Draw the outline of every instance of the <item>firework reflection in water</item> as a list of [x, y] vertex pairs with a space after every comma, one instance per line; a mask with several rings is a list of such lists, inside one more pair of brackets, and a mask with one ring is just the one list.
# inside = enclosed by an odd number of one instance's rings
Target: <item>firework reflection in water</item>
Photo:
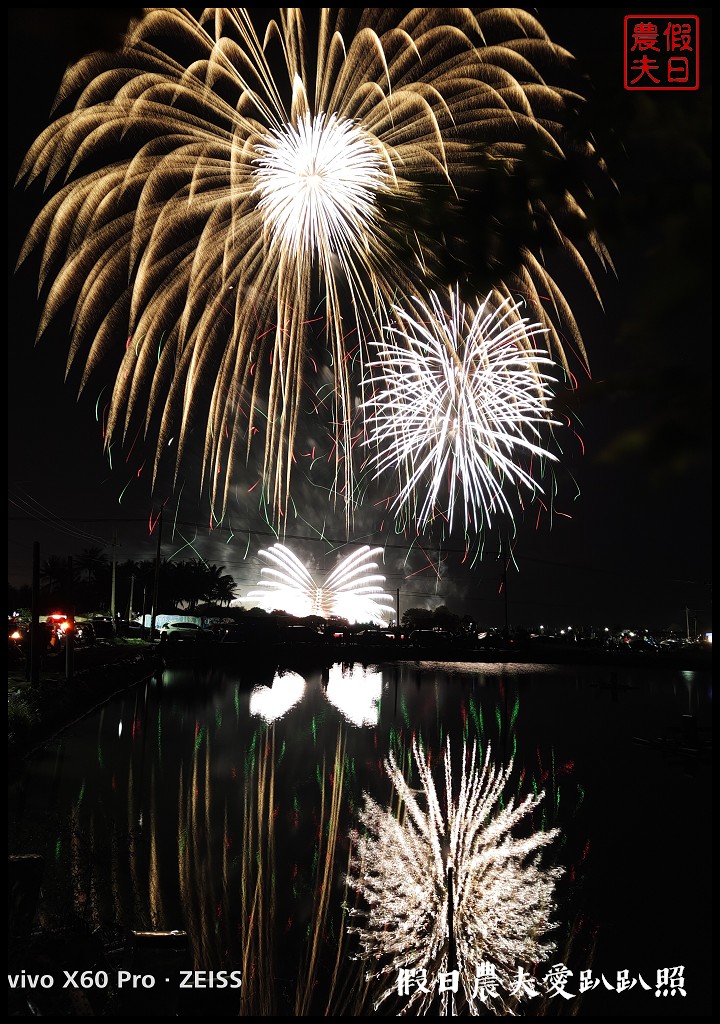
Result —
[[[245, 786], [241, 895], [244, 912], [240, 928], [243, 979], [239, 1015], [268, 1016], [278, 1015], [315, 1016], [361, 1015], [367, 988], [359, 972], [348, 970], [347, 943], [335, 890], [336, 866], [344, 831], [338, 828], [347, 796], [345, 775], [346, 755], [346, 730], [339, 726], [334, 754], [317, 766], [321, 812], [317, 821], [316, 844], [304, 899], [305, 941], [288, 942], [280, 923], [277, 829], [277, 809], [282, 795], [279, 791], [278, 766], [283, 754], [276, 749], [274, 726], [269, 727], [259, 741], [256, 755], [248, 760], [249, 773]], [[298, 921], [293, 924], [293, 934], [302, 926]], [[337, 941], [329, 942], [329, 934], [338, 936]], [[290, 907], [291, 918], [300, 909]]]
[[[546, 934], [554, 928], [555, 887], [563, 869], [541, 866], [543, 851], [558, 838], [561, 830], [530, 831], [526, 820], [543, 800], [543, 793], [529, 795], [519, 802], [504, 794], [513, 769], [512, 759], [504, 768], [494, 765], [489, 745], [481, 768], [476, 764], [476, 748], [465, 748], [458, 795], [454, 795], [449, 737], [444, 756], [446, 811], [442, 809], [426, 755], [415, 738], [412, 749], [426, 806], [422, 807], [391, 752], [385, 764], [397, 797], [397, 808], [382, 806], [366, 793], [354, 839], [349, 886], [359, 897], [358, 905], [350, 910], [349, 932], [359, 938], [358, 958], [367, 965], [368, 977], [378, 985], [374, 1008], [397, 996], [398, 968], [424, 971], [429, 992], [413, 986], [400, 1012], [419, 1015], [431, 1012], [438, 975], [459, 970], [458, 1010], [465, 1008], [472, 1016], [490, 1011], [500, 1015], [514, 1012], [501, 987], [485, 1004], [474, 992], [477, 967], [483, 962], [494, 964], [499, 984], [506, 993], [519, 964], [529, 970], [556, 948]], [[449, 936], [448, 865], [452, 865], [453, 935]], [[440, 993], [441, 1013], [448, 1012], [449, 991]], [[453, 967], [450, 961], [450, 941], [454, 943]]]

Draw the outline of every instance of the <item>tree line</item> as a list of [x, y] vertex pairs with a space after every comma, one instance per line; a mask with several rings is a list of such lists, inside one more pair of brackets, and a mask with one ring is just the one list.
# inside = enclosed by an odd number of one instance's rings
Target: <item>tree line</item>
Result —
[[[39, 598], [42, 614], [48, 614], [58, 606], [65, 611], [102, 613], [110, 611], [113, 600], [113, 568], [110, 556], [101, 548], [88, 548], [72, 559], [50, 556], [39, 564], [40, 583]], [[201, 603], [226, 607], [239, 596], [234, 578], [225, 572], [225, 567], [207, 563], [200, 558], [182, 561], [161, 560], [158, 575], [158, 606], [168, 612], [182, 610], [192, 614]], [[155, 560], [139, 561], [126, 560], [115, 564], [114, 601], [116, 615], [125, 618], [151, 611], [156, 575]], [[30, 607], [32, 602], [31, 586], [8, 587], [8, 608]]]
[[[112, 561], [104, 549], [92, 546], [71, 559], [52, 555], [40, 563], [40, 615], [46, 615], [56, 611], [78, 614], [109, 614], [112, 609]], [[161, 612], [194, 614], [199, 607], [211, 605], [219, 609], [226, 608], [239, 597], [237, 584], [224, 568], [198, 558], [184, 561], [161, 560], [158, 577], [158, 608]], [[115, 564], [115, 616], [126, 619], [152, 612], [156, 567], [155, 560], [136, 561], [126, 560]], [[442, 604], [436, 608], [407, 608], [400, 618], [403, 629], [441, 628], [456, 632], [468, 627], [467, 616], [461, 618]], [[10, 612], [32, 607], [31, 586], [12, 587], [8, 586], [8, 608]]]

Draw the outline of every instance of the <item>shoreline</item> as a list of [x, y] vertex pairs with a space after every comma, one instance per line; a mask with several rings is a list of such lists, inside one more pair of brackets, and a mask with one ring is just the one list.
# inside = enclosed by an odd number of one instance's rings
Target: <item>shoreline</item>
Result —
[[389, 645], [274, 645], [262, 652], [247, 644], [232, 644], [179, 652], [177, 657], [165, 657], [157, 644], [139, 641], [104, 645], [76, 652], [71, 675], [68, 679], [64, 655], [54, 655], [45, 660], [37, 686], [27, 680], [23, 662], [8, 669], [8, 766], [11, 772], [14, 765], [51, 741], [53, 737], [118, 694], [148, 680], [165, 669], [202, 665], [243, 667], [254, 678], [273, 676], [276, 672], [326, 669], [335, 663], [368, 665], [383, 662], [470, 664], [529, 664], [627, 669], [691, 671], [709, 671], [712, 667], [712, 647], [695, 645], [668, 651], [644, 652], [561, 646], [510, 645], [502, 648], [467, 649], [451, 644], [416, 649]]

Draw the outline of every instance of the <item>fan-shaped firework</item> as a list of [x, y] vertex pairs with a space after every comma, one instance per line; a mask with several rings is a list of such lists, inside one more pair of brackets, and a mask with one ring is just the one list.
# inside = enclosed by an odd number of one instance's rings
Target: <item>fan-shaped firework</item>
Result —
[[269, 567], [264, 567], [261, 572], [263, 586], [248, 593], [248, 600], [259, 600], [271, 610], [281, 609], [297, 616], [338, 616], [352, 622], [364, 622], [385, 623], [392, 612], [392, 597], [384, 592], [381, 585], [386, 577], [374, 572], [378, 564], [370, 559], [381, 553], [382, 549], [364, 546], [342, 560], [334, 570], [327, 575], [323, 584], [318, 585], [307, 568], [293, 552], [283, 544], [277, 543], [267, 550], [262, 550], [258, 553], [273, 564]]
[[[282, 9], [261, 38], [247, 9], [209, 8], [196, 20], [186, 9], [144, 9], [119, 52], [91, 54], [68, 68], [56, 101], [57, 118], [33, 143], [17, 177], [56, 189], [33, 225], [19, 259], [42, 248], [41, 285], [47, 289], [39, 336], [67, 303], [74, 304], [69, 364], [85, 359], [81, 388], [102, 364], [114, 374], [105, 441], [134, 437], [137, 425], [157, 440], [154, 479], [170, 440], [177, 437], [176, 474], [187, 455], [189, 433], [197, 422], [206, 429], [203, 477], [209, 481], [217, 515], [224, 509], [234, 469], [266, 415], [264, 498], [279, 517], [289, 496], [291, 464], [313, 324], [318, 340], [324, 335], [334, 377], [332, 420], [338, 441], [336, 488], [352, 506], [351, 427], [354, 400], [349, 357], [356, 347], [362, 359], [378, 311], [390, 302], [398, 287], [409, 292], [448, 268], [446, 205], [463, 203], [477, 185], [480, 165], [512, 170], [533, 149], [562, 165], [571, 151], [599, 166], [590, 144], [570, 142], [562, 124], [580, 97], [550, 83], [571, 61], [526, 11], [515, 9], [423, 8]], [[516, 286], [539, 306], [539, 295], [548, 296], [563, 320], [562, 329], [580, 344], [575, 322], [561, 291], [532, 247], [519, 244], [518, 265], [493, 282], [502, 294]], [[584, 186], [563, 188], [556, 213], [545, 197], [524, 196], [520, 206], [567, 252], [592, 285], [592, 273], [565, 232], [565, 216], [579, 223], [590, 196]], [[486, 218], [503, 232], [502, 213], [494, 207]], [[308, 10], [317, 11], [317, 26], [306, 28]], [[603, 248], [587, 233], [602, 261]], [[559, 334], [552, 334], [561, 359]]]
[[[398, 968], [425, 972], [428, 992], [414, 986], [401, 1012], [417, 1015], [427, 1012], [435, 996], [433, 988], [440, 975], [459, 970], [459, 1002], [465, 1000], [471, 1014], [489, 1010], [504, 1013], [508, 1005], [500, 992], [483, 1002], [476, 992], [476, 969], [482, 963], [494, 964], [498, 982], [507, 993], [520, 965], [530, 969], [556, 947], [546, 936], [553, 926], [555, 884], [562, 868], [541, 866], [542, 850], [554, 841], [560, 830], [534, 832], [525, 827], [520, 838], [516, 831], [542, 800], [544, 794], [530, 795], [516, 805], [514, 796], [506, 800], [504, 792], [512, 771], [512, 761], [504, 768], [494, 767], [489, 747], [482, 768], [476, 767], [476, 751], [465, 750], [459, 792], [454, 796], [449, 739], [444, 760], [446, 811], [441, 808], [427, 758], [415, 740], [412, 748], [426, 805], [423, 809], [391, 753], [385, 764], [400, 802], [397, 812], [381, 806], [366, 794], [359, 820], [361, 829], [353, 835], [355, 846], [348, 884], [360, 897], [360, 905], [349, 912], [361, 922], [349, 928], [359, 939], [359, 957], [367, 962], [369, 974], [378, 981], [380, 990], [375, 1007], [397, 994]], [[445, 1013], [449, 993], [441, 995]]]
[[[507, 301], [496, 309], [486, 300], [471, 308], [461, 301], [457, 290], [450, 291], [447, 310], [438, 294], [431, 291], [428, 302], [416, 298], [414, 313], [395, 305], [396, 322], [385, 331], [391, 339], [377, 345], [377, 359], [369, 364], [368, 386], [378, 381], [366, 404], [367, 444], [375, 450], [368, 464], [377, 477], [396, 470], [401, 482], [392, 507], [398, 512], [407, 504], [420, 529], [439, 513], [452, 525], [458, 492], [462, 495], [466, 528], [478, 528], [498, 510], [513, 513], [503, 489], [509, 484], [543, 491], [529, 470], [532, 459], [558, 459], [543, 445], [538, 423], [547, 428], [560, 423], [551, 419], [550, 404], [554, 378], [541, 370], [555, 364], [531, 343], [544, 329], [521, 316], [521, 306]], [[438, 506], [447, 491], [447, 512]]]

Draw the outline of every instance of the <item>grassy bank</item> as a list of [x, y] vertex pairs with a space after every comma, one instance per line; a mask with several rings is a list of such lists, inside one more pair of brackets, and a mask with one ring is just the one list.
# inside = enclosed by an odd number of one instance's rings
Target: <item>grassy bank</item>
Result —
[[154, 647], [145, 641], [118, 640], [75, 652], [72, 671], [68, 672], [64, 653], [49, 655], [41, 663], [38, 682], [34, 685], [27, 679], [28, 673], [23, 661], [9, 668], [8, 681], [8, 758], [10, 766], [74, 721], [122, 690], [129, 688], [151, 675], [157, 666]]

